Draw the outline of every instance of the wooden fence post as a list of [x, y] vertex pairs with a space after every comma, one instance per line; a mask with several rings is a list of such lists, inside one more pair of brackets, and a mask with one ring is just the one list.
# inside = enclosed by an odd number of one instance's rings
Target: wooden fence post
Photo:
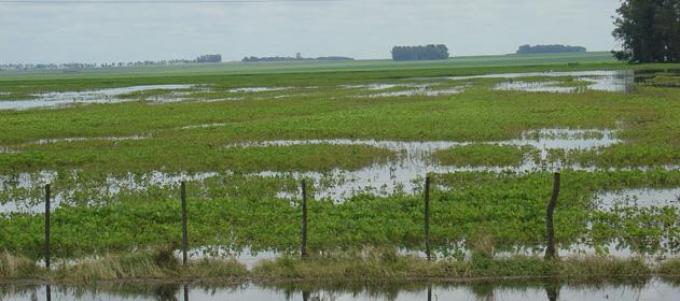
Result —
[[428, 261], [431, 261], [430, 240], [430, 194], [429, 196], [430, 188], [430, 177], [426, 176], [425, 182], [424, 193], [424, 227], [426, 256]]
[[187, 253], [188, 245], [187, 216], [186, 193], [186, 183], [182, 180], [180, 189], [181, 205], [181, 209], [182, 231], [182, 259], [183, 265], [186, 265], [188, 258]]
[[301, 223], [302, 225], [301, 232], [301, 255], [303, 258], [308, 256], [307, 251], [307, 197], [306, 182], [303, 178], [301, 186], [302, 190], [302, 219]]
[[547, 207], [546, 216], [546, 232], [547, 246], [545, 254], [545, 259], [554, 259], [557, 257], [555, 243], [554, 217], [554, 213], [557, 203], [560, 190], [560, 173], [555, 171], [554, 175], [554, 179], [552, 195], [549, 203]]
[[50, 243], [50, 223], [51, 203], [50, 205], [51, 199], [51, 187], [48, 183], [45, 187], [45, 203], [44, 224], [44, 228], [45, 232], [44, 235], [45, 239], [44, 244], [44, 254], [46, 267], [49, 271], [50, 267], [51, 252]]

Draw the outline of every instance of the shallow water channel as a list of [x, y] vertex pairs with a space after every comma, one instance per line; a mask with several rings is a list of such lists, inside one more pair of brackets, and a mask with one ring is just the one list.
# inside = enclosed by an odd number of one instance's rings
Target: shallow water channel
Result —
[[425, 301], [440, 300], [481, 300], [511, 301], [544, 300], [548, 301], [567, 300], [592, 301], [608, 300], [653, 301], [679, 300], [680, 296], [680, 284], [672, 279], [665, 281], [658, 278], [647, 281], [616, 284], [573, 285], [549, 283], [533, 283], [493, 284], [489, 283], [469, 284], [416, 284], [412, 283], [365, 287], [359, 286], [343, 288], [314, 288], [303, 284], [300, 288], [296, 285], [262, 286], [247, 283], [224, 287], [197, 286], [174, 284], [154, 284], [136, 283], [127, 285], [123, 284], [95, 287], [78, 287], [0, 284], [0, 300], [6, 301], [69, 300], [135, 300], [144, 301], [148, 300], [199, 301], [224, 300], [250, 300], [254, 301], [285, 300], [316, 301], [421, 300]]

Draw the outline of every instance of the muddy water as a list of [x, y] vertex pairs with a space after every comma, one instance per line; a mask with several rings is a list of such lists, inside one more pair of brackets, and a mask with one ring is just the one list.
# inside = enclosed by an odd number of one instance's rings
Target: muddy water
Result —
[[[35, 95], [33, 99], [10, 101], [0, 101], [0, 110], [5, 110], [9, 109], [16, 110], [20, 110], [45, 107], [55, 107], [83, 103], [111, 103], [127, 101], [133, 100], [120, 97], [126, 94], [154, 90], [176, 90], [189, 89], [197, 86], [193, 85], [175, 84], [177, 85], [156, 85], [136, 86], [95, 90], [81, 91], [57, 92], [52, 92]], [[166, 98], [157, 97], [156, 99], [160, 101]], [[176, 98], [182, 95], [175, 95]], [[172, 101], [172, 99], [167, 100]]]
[[34, 285], [18, 285], [6, 284], [0, 286], [0, 300], [8, 301], [61, 300], [137, 300], [141, 301], [152, 300], [196, 301], [231, 300], [267, 301], [271, 300], [330, 301], [370, 301], [388, 300], [392, 301], [411, 300], [431, 301], [436, 300], [458, 300], [537, 301], [544, 300], [548, 301], [567, 300], [592, 301], [618, 300], [627, 301], [657, 301], [678, 300], [680, 296], [680, 288], [677, 281], [666, 281], [655, 278], [647, 281], [635, 281], [616, 283], [604, 283], [589, 285], [573, 285], [554, 283], [537, 284], [521, 283], [436, 284], [418, 283], [384, 285], [365, 287], [359, 286], [326, 288], [303, 285], [304, 289], [295, 285], [265, 286], [250, 283], [238, 284], [227, 287], [204, 287], [176, 284], [153, 284], [137, 283], [130, 285], [123, 284], [94, 287], [69, 287]]

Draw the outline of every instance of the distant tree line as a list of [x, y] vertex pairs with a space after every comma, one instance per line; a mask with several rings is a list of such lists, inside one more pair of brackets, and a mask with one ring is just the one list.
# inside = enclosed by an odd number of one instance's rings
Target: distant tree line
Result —
[[222, 62], [222, 58], [220, 54], [207, 54], [209, 55], [204, 55], [200, 56], [197, 58], [195, 60], [196, 63], [218, 63]]
[[269, 57], [254, 57], [256, 56], [244, 57], [241, 62], [276, 62], [297, 61], [351, 61], [355, 59], [350, 57], [335, 56], [331, 56], [311, 58], [307, 58], [303, 57], [299, 54], [295, 57], [285, 57], [281, 56]]
[[428, 60], [443, 60], [449, 58], [449, 52], [447, 46], [441, 44], [437, 45], [429, 44], [431, 45], [419, 46], [394, 46], [391, 52], [393, 60], [398, 61], [405, 61]]
[[6, 64], [0, 65], [0, 70], [24, 71], [37, 70], [55, 70], [74, 71], [87, 69], [108, 68], [138, 67], [143, 66], [164, 66], [179, 65], [197, 63], [218, 63], [222, 61], [221, 55], [217, 54], [212, 55], [202, 55], [193, 60], [181, 59], [164, 60], [156, 61], [147, 60], [143, 61], [125, 62], [97, 63], [74, 63], [52, 64]]
[[619, 60], [624, 60], [632, 62], [680, 62], [680, 0], [622, 0], [621, 6], [617, 10], [618, 15], [614, 22], [616, 28], [613, 33], [614, 37], [621, 42], [623, 47], [623, 51], [612, 51]]
[[520, 46], [516, 53], [519, 54], [539, 54], [562, 53], [573, 53], [586, 52], [587, 50], [585, 47], [564, 45], [558, 44], [552, 45], [537, 45], [533, 46], [529, 45], [524, 45]]

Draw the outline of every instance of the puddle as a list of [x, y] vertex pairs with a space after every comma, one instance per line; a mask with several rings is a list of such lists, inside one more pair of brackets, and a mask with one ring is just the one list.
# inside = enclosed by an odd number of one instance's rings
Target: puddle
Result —
[[[137, 175], [130, 173], [122, 177], [108, 176], [97, 190], [97, 196], [100, 200], [89, 200], [88, 205], [96, 205], [113, 196], [125, 191], [144, 191], [152, 187], [161, 188], [178, 187], [182, 181], [193, 182], [201, 182], [212, 177], [219, 176], [218, 172], [206, 172], [190, 174], [185, 173], [175, 174], [156, 171], [147, 174]], [[43, 214], [45, 209], [42, 194], [42, 189], [46, 184], [53, 183], [57, 179], [58, 173], [54, 171], [44, 171], [37, 174], [25, 173], [20, 173], [14, 176], [0, 176], [0, 192], [8, 191], [10, 187], [14, 189], [38, 190], [39, 196], [32, 195], [22, 198], [15, 197], [0, 203], [0, 214], [10, 214], [14, 213], [25, 214]], [[77, 185], [71, 189], [65, 190], [53, 191], [51, 202], [53, 210], [74, 199], [74, 195], [81, 192], [81, 187]]]
[[[0, 110], [6, 110], [11, 109], [16, 110], [20, 110], [44, 107], [56, 107], [74, 104], [93, 103], [112, 103], [129, 101], [133, 101], [137, 99], [126, 99], [121, 97], [127, 94], [152, 90], [175, 90], [188, 89], [196, 87], [195, 85], [181, 85], [148, 85], [83, 91], [55, 92], [36, 94], [34, 99], [9, 101], [0, 101]], [[158, 100], [169, 99], [158, 96]]]
[[204, 124], [192, 125], [184, 126], [179, 129], [181, 129], [185, 130], [190, 129], [201, 129], [205, 128], [222, 127], [226, 126], [229, 123], [207, 123], [209, 124]]
[[526, 282], [516, 281], [512, 282], [502, 281], [460, 284], [435, 284], [423, 282], [395, 283], [385, 283], [378, 285], [337, 285], [327, 287], [307, 284], [299, 286], [294, 284], [264, 286], [253, 283], [245, 283], [228, 286], [210, 286], [149, 283], [139, 282], [132, 284], [103, 284], [85, 287], [51, 286], [23, 284], [0, 284], [0, 299], [8, 301], [61, 300], [127, 300], [152, 301], [156, 300], [195, 301], [223, 300], [282, 301], [374, 301], [383, 300], [387, 301], [418, 300], [428, 301], [437, 300], [485, 300], [512, 301], [541, 300], [551, 301], [564, 300], [597, 301], [613, 300], [630, 301], [656, 301], [677, 300], [680, 296], [680, 289], [676, 283], [667, 282], [659, 278], [645, 280], [614, 282], [602, 282], [594, 284], [570, 285], [557, 282], [545, 282], [538, 281]]
[[435, 97], [440, 96], [444, 96], [458, 94], [462, 93], [465, 89], [462, 87], [458, 87], [446, 89], [433, 89], [428, 86], [420, 86], [415, 88], [407, 90], [396, 91], [373, 94], [367, 96], [372, 98], [391, 97], [417, 96]]
[[506, 82], [497, 84], [494, 88], [494, 90], [507, 91], [515, 91], [538, 92], [563, 93], [573, 93], [577, 91], [578, 87], [562, 87], [558, 85], [561, 83], [552, 81], [548, 82], [533, 82], [514, 81], [510, 82]]
[[228, 90], [231, 93], [257, 93], [264, 92], [283, 91], [292, 89], [292, 87], [243, 87], [241, 88], [235, 88]]
[[364, 89], [374, 91], [389, 89], [406, 86], [404, 85], [395, 84], [379, 83], [372, 83], [374, 84], [370, 84], [348, 85], [341, 85], [338, 87], [349, 89]]
[[117, 137], [113, 136], [105, 137], [71, 137], [63, 138], [41, 139], [27, 144], [36, 144], [40, 145], [51, 144], [66, 142], [71, 142], [94, 141], [131, 141], [151, 139], [151, 135], [134, 135], [130, 136]]
[[[464, 171], [525, 172], [540, 170], [544, 167], [528, 158], [519, 166], [477, 167], [455, 166], [442, 166], [430, 157], [435, 151], [473, 144], [469, 142], [435, 141], [429, 142], [413, 142], [362, 140], [333, 139], [331, 140], [285, 140], [245, 143], [226, 147], [246, 147], [287, 146], [313, 144], [348, 145], [365, 145], [388, 149], [400, 155], [398, 159], [390, 162], [374, 164], [356, 171], [350, 171], [335, 169], [328, 173], [310, 172], [288, 172], [266, 171], [254, 174], [266, 177], [281, 177], [292, 176], [297, 179], [312, 178], [318, 186], [322, 183], [333, 183], [317, 190], [315, 195], [317, 199], [330, 198], [338, 202], [360, 193], [370, 193], [385, 196], [398, 192], [411, 193], [420, 189], [422, 185], [421, 181], [427, 173], [452, 173]], [[525, 132], [519, 139], [486, 143], [491, 144], [518, 146], [532, 146], [540, 150], [544, 160], [547, 156], [550, 149], [572, 150], [577, 149], [593, 149], [610, 146], [620, 142], [614, 135], [614, 130], [543, 129]], [[285, 192], [282, 197], [289, 196]]]
[[[267, 251], [253, 252], [248, 248], [238, 251], [234, 251], [227, 247], [214, 246], [210, 247], [201, 247], [190, 249], [187, 253], [189, 260], [212, 259], [234, 259], [245, 266], [249, 271], [258, 263], [265, 260], [273, 260], [280, 257], [280, 253], [273, 251]], [[177, 259], [181, 261], [182, 255], [181, 250], [175, 250], [174, 254]]]
[[[458, 81], [480, 79], [513, 79], [533, 77], [571, 77], [579, 81], [583, 81], [588, 82], [587, 89], [598, 91], [615, 92], [630, 92], [635, 82], [635, 75], [634, 71], [626, 70], [618, 70], [616, 71], [589, 71], [567, 72], [539, 72], [517, 73], [510, 73], [492, 74], [469, 76], [465, 76], [447, 77], [448, 80]], [[518, 88], [515, 90], [530, 91], [531, 88], [537, 89], [537, 87], [527, 87], [529, 90], [523, 90]], [[512, 83], [506, 83], [501, 85], [509, 84], [513, 87]], [[544, 91], [548, 93], [553, 91]]]
[[610, 210], [617, 206], [624, 207], [633, 207], [644, 208], [670, 206], [676, 207], [680, 207], [680, 188], [673, 188], [669, 189], [626, 189], [619, 191], [600, 192], [595, 198], [598, 208], [602, 210]]
[[0, 146], [0, 154], [4, 153], [7, 154], [16, 153], [19, 152], [11, 148], [7, 147]]

